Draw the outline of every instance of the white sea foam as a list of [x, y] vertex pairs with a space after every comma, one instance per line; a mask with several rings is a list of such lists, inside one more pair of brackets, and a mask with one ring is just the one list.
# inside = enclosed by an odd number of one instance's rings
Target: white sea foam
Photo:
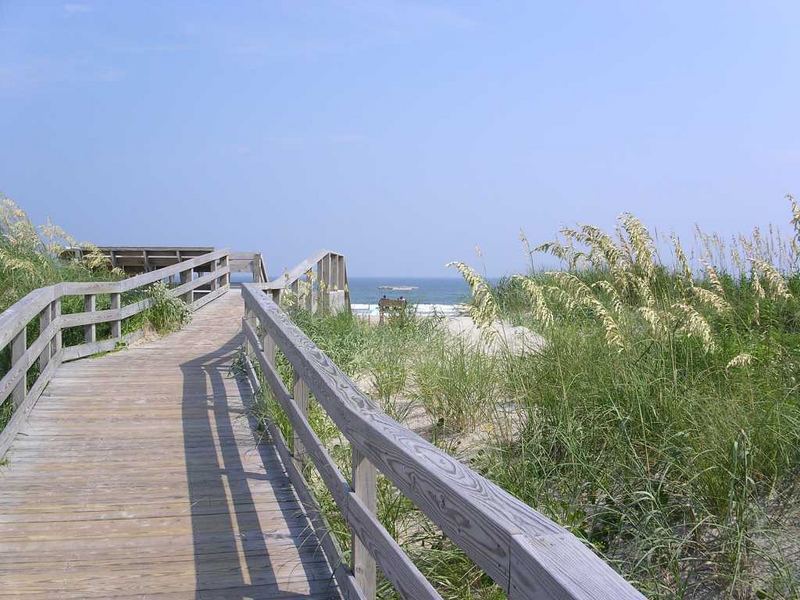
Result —
[[[460, 304], [421, 304], [411, 305], [416, 310], [416, 314], [420, 316], [438, 316], [449, 317], [461, 315], [466, 313], [467, 309], [466, 305]], [[351, 304], [352, 313], [359, 316], [378, 316], [379, 312], [378, 303], [373, 304]]]

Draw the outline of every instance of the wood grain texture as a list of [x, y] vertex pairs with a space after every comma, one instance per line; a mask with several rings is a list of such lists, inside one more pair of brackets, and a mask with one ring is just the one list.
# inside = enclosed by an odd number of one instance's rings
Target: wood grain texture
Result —
[[601, 559], [564, 529], [386, 415], [322, 352], [290, 320], [255, 284], [243, 284], [244, 299], [256, 314], [260, 323], [308, 385], [313, 394], [349, 441], [381, 471], [513, 598], [638, 598], [644, 597]]
[[[241, 343], [242, 301], [234, 290], [201, 308], [186, 329], [117, 353], [68, 363], [59, 367], [7, 453], [8, 464], [0, 468], [0, 597], [30, 598], [339, 598], [339, 593], [329, 565], [274, 446], [254, 429], [248, 406], [252, 399], [251, 386], [231, 373], [232, 362]], [[54, 368], [61, 357], [53, 356], [47, 368]]]
[[[353, 494], [364, 508], [364, 512], [375, 515], [377, 503], [377, 475], [375, 467], [369, 461], [355, 446], [352, 450], [352, 482]], [[354, 527], [351, 541], [353, 554], [352, 563], [357, 582], [363, 591], [366, 598], [370, 600], [374, 600], [376, 596], [376, 562], [369, 550], [369, 540], [362, 540], [359, 532]]]

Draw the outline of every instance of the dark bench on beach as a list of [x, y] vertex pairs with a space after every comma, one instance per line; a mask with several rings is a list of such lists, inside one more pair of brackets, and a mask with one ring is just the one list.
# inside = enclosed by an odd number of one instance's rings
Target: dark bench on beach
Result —
[[378, 301], [379, 313], [379, 324], [384, 324], [384, 318], [387, 313], [391, 315], [401, 314], [404, 313], [407, 307], [407, 301], [402, 297], [395, 299], [388, 298], [384, 296]]

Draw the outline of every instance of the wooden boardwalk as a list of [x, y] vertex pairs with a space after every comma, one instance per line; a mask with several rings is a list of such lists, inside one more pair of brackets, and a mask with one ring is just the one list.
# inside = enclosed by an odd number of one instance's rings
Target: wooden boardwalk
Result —
[[239, 291], [233, 290], [196, 312], [191, 324], [178, 333], [120, 352], [64, 364], [58, 370], [8, 452], [6, 466], [0, 466], [0, 598], [152, 598], [157, 599], [210, 598], [338, 598], [329, 567], [272, 445], [259, 441], [246, 407], [252, 398], [246, 381], [232, 376], [229, 369], [241, 343], [242, 300]]

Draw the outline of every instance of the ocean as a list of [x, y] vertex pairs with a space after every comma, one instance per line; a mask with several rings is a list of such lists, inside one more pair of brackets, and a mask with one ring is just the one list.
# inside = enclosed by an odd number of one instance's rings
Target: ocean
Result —
[[[469, 288], [463, 279], [458, 277], [438, 278], [403, 277], [348, 277], [352, 312], [365, 315], [378, 313], [377, 303], [383, 295], [389, 298], [404, 298], [417, 308], [419, 314], [438, 314], [451, 315], [459, 312], [458, 306], [468, 300], [470, 296]], [[248, 275], [236, 273], [232, 277], [232, 281], [236, 283], [249, 280]], [[400, 290], [380, 289], [384, 287], [414, 288]]]
[[470, 295], [469, 288], [462, 278], [372, 277], [349, 277], [351, 307], [354, 313], [364, 315], [378, 315], [377, 302], [384, 296], [395, 299], [402, 297], [415, 306], [418, 314], [427, 315], [433, 314], [450, 315], [459, 313], [459, 305], [467, 301]]
[[[436, 304], [453, 305], [465, 302], [470, 297], [469, 289], [463, 279], [454, 277], [448, 278], [383, 277], [349, 277], [349, 283], [351, 304], [375, 304], [384, 295], [390, 298], [398, 298], [402, 296], [413, 304]], [[416, 289], [408, 290], [387, 290], [380, 287], [411, 287]]]

